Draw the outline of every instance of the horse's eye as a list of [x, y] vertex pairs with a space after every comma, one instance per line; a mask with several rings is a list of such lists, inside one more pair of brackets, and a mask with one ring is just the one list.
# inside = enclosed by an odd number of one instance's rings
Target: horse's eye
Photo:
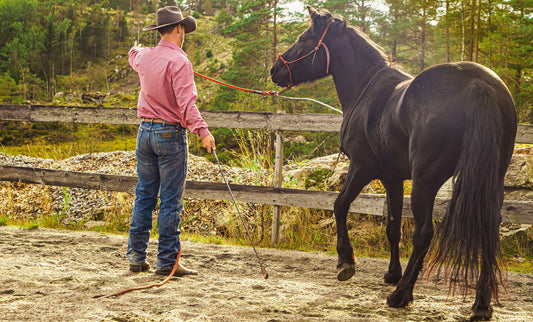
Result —
[[300, 42], [304, 42], [308, 40], [310, 38], [309, 35], [302, 35], [299, 40]]
[[308, 40], [312, 37], [312, 33], [308, 30], [309, 31], [305, 31], [299, 38], [299, 41], [303, 42]]

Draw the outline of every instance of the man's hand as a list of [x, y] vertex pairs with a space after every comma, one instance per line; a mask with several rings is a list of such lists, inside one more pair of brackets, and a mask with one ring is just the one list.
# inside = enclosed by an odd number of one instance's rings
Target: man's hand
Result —
[[214, 137], [210, 134], [209, 135], [203, 138], [202, 141], [202, 146], [206, 149], [208, 153], [212, 153], [212, 149], [214, 150], [216, 149]]

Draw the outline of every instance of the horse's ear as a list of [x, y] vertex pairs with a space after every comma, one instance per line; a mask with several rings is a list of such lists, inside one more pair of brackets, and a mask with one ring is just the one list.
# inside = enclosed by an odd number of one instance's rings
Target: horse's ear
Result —
[[318, 11], [312, 7], [308, 5], [307, 8], [309, 12], [310, 17], [313, 18], [317, 15], [318, 15]]

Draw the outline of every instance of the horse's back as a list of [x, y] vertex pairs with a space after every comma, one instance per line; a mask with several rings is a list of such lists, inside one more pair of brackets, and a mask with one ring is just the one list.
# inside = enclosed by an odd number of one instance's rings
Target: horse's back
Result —
[[427, 127], [444, 134], [448, 131], [459, 133], [464, 132], [465, 120], [469, 109], [480, 107], [467, 104], [473, 95], [487, 95], [497, 103], [493, 105], [480, 108], [496, 108], [496, 110], [487, 111], [504, 126], [516, 123], [516, 110], [511, 95], [503, 82], [493, 71], [479, 64], [471, 62], [458, 62], [460, 63], [441, 64], [426, 69], [413, 79], [407, 91], [401, 107], [406, 115], [408, 115], [410, 124], [413, 130], [420, 129], [420, 127]]
[[[415, 77], [412, 82], [408, 94], [414, 95], [421, 107], [431, 110], [441, 107], [450, 113], [452, 108], [463, 109], [467, 107], [459, 103], [465, 96], [470, 95], [474, 85], [484, 87], [486, 91], [491, 93], [498, 102], [503, 113], [515, 113], [515, 110], [511, 95], [503, 81], [490, 69], [482, 65], [472, 62], [458, 62], [436, 65], [425, 70]], [[441, 104], [425, 104], [425, 100], [433, 100], [437, 98]]]
[[[446, 178], [452, 175], [461, 153], [467, 131], [471, 126], [491, 127], [502, 131], [502, 152], [509, 154], [509, 147], [513, 143], [516, 130], [516, 112], [512, 98], [506, 86], [493, 71], [483, 66], [469, 61], [460, 63], [442, 64], [427, 69], [414, 78], [406, 93], [401, 107], [409, 125], [411, 167], [414, 172], [418, 171], [422, 172], [435, 169], [435, 176]], [[476, 115], [484, 116], [477, 120]]]

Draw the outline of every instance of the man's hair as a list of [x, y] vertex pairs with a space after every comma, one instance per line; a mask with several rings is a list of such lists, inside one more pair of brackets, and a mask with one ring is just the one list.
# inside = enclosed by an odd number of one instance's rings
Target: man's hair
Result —
[[178, 25], [179, 24], [171, 24], [173, 25], [166, 26], [158, 29], [158, 32], [161, 34], [159, 35], [163, 35], [171, 33]]

